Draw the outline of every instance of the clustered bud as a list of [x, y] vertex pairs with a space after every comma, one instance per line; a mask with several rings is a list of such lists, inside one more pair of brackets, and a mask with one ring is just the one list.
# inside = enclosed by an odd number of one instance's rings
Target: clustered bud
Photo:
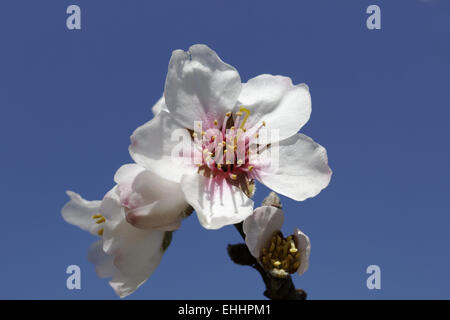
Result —
[[292, 235], [286, 238], [283, 237], [282, 233], [278, 230], [272, 237], [267, 247], [263, 247], [261, 251], [260, 260], [263, 267], [271, 272], [271, 274], [277, 277], [285, 277], [296, 272], [300, 265], [300, 252], [298, 249], [293, 236]]

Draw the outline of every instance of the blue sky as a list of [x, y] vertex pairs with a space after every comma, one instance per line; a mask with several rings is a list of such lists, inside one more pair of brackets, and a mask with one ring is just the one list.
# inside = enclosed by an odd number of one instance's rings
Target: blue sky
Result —
[[[65, 189], [75, 190], [88, 199], [100, 199], [113, 185], [112, 177], [117, 168], [131, 160], [127, 151], [130, 135], [136, 127], [152, 118], [151, 107], [162, 93], [171, 51], [203, 42], [218, 52], [222, 59], [236, 67], [244, 81], [261, 73], [282, 74], [309, 85], [313, 103], [312, 117], [302, 131], [327, 148], [330, 167], [335, 171], [330, 185], [314, 199], [298, 202], [282, 197], [286, 214], [285, 233], [297, 226], [310, 236], [312, 244], [310, 268], [302, 277], [295, 277], [296, 285], [307, 290], [310, 299], [450, 299], [450, 235], [449, 231], [450, 159], [449, 128], [450, 108], [450, 3], [444, 0], [428, 1], [272, 1], [169, 1], [107, 0], [39, 1], [9, 0], [0, 3], [0, 145], [2, 217], [0, 224], [0, 298], [51, 299], [108, 299], [117, 297], [106, 281], [98, 278], [87, 258], [87, 249], [94, 237], [64, 222], [59, 211], [67, 200]], [[174, 236], [174, 240], [157, 271], [130, 299], [260, 299], [265, 288], [258, 274], [249, 268], [234, 265], [226, 255], [226, 244], [241, 241], [233, 226], [210, 232], [202, 228], [193, 215]], [[69, 31], [66, 27], [66, 7], [72, 4], [80, 5], [82, 14], [82, 30]], [[66, 287], [66, 267], [72, 264], [80, 265], [82, 273], [82, 289], [70, 291]], [[381, 6], [382, 30], [367, 30], [365, 10], [371, 3]], [[381, 266], [381, 290], [368, 290], [366, 286], [366, 267], [373, 264]], [[259, 204], [268, 192], [264, 186], [258, 186], [255, 202]]]

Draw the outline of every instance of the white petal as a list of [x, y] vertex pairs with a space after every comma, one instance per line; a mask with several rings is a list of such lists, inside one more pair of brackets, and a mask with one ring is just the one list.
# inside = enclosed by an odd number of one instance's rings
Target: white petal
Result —
[[243, 230], [246, 236], [245, 241], [250, 252], [255, 258], [259, 259], [262, 248], [266, 246], [275, 232], [280, 231], [284, 221], [283, 211], [281, 209], [271, 206], [263, 206], [255, 209], [252, 215], [245, 219], [243, 226]]
[[103, 250], [103, 240], [98, 240], [89, 247], [88, 254], [88, 260], [95, 265], [97, 275], [101, 278], [107, 278], [111, 277], [118, 272], [113, 263], [113, 257], [106, 254]]
[[[260, 126], [264, 120], [266, 124], [266, 128], [269, 134], [267, 136], [260, 133], [259, 143], [269, 143], [285, 139], [297, 133], [304, 124], [309, 120], [311, 112], [311, 98], [308, 87], [305, 84], [293, 85], [291, 79], [287, 77], [264, 74], [251, 79], [246, 83], [242, 85], [242, 90], [238, 101], [251, 111], [245, 127], [249, 128]], [[278, 130], [278, 134], [271, 136], [272, 130]]]
[[197, 213], [198, 218], [203, 227], [210, 229], [218, 229], [226, 225], [235, 224], [241, 222], [253, 212], [253, 201], [246, 196], [239, 188], [231, 185], [225, 181], [218, 183], [214, 180], [197, 174], [183, 176], [181, 185], [187, 202], [194, 208]]
[[152, 108], [152, 112], [155, 116], [161, 112], [163, 110], [168, 112], [167, 105], [166, 107], [165, 101], [164, 94], [156, 103]]
[[126, 164], [122, 166], [116, 171], [116, 172], [114, 176], [114, 181], [118, 184], [131, 184], [137, 175], [143, 171], [145, 171], [145, 168], [139, 165], [135, 164]]
[[182, 220], [182, 213], [187, 207], [187, 203], [183, 201], [178, 205], [173, 203], [169, 197], [144, 206], [134, 209], [126, 209], [126, 218], [127, 222], [136, 227], [142, 229], [154, 229], [166, 231], [172, 231], [179, 228]]
[[65, 221], [71, 224], [79, 227], [84, 230], [89, 232], [94, 235], [96, 235], [99, 228], [92, 216], [98, 214], [101, 202], [102, 201], [88, 201], [84, 199], [78, 194], [71, 191], [66, 191], [66, 194], [70, 197], [70, 201], [63, 207], [61, 212], [63, 217]]
[[309, 237], [300, 230], [299, 229], [295, 229], [294, 234], [296, 245], [300, 252], [300, 256], [299, 261], [300, 261], [300, 265], [297, 271], [298, 274], [300, 275], [307, 271], [309, 264], [310, 251], [311, 249], [310, 241]]
[[190, 47], [188, 52], [177, 50], [173, 52], [170, 60], [165, 87], [165, 101], [170, 112], [178, 122], [187, 128], [194, 129], [194, 121], [208, 121], [212, 122], [216, 119], [221, 122], [226, 112], [232, 111], [238, 98], [241, 88], [240, 78], [238, 72], [231, 66], [225, 63], [218, 57], [216, 53], [205, 45], [195, 45]]
[[120, 272], [116, 274], [110, 282], [111, 285], [119, 296], [123, 297], [130, 294], [146, 281], [158, 266], [163, 256], [162, 244], [165, 232], [157, 230], [145, 230], [137, 229], [124, 221], [116, 225], [112, 232], [112, 241], [108, 251], [104, 250], [109, 254], [114, 256], [114, 265]]
[[118, 222], [122, 221], [125, 217], [123, 212], [123, 208], [120, 203], [120, 200], [117, 185], [107, 192], [102, 201], [99, 209], [100, 213], [105, 217], [107, 221], [114, 221]]
[[[276, 143], [264, 151], [258, 159], [262, 163], [258, 164], [263, 167], [259, 172], [258, 180], [274, 191], [298, 201], [302, 201], [308, 198], [315, 196], [330, 183], [332, 172], [328, 165], [327, 154], [325, 148], [315, 142], [310, 138], [302, 134], [296, 134], [295, 136]], [[275, 156], [270, 160], [270, 155]]]
[[134, 161], [149, 170], [153, 171], [167, 179], [176, 182], [180, 182], [182, 175], [186, 173], [194, 172], [197, 168], [191, 158], [191, 137], [188, 131], [183, 128], [173, 119], [169, 113], [162, 111], [150, 121], [135, 130], [131, 137], [130, 154]]

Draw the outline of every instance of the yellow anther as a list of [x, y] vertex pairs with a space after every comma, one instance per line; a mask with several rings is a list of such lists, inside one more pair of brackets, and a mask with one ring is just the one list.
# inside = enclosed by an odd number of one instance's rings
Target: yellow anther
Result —
[[248, 169], [248, 171], [252, 171], [254, 167], [255, 166], [249, 166]]
[[218, 120], [214, 120], [214, 125], [217, 126], [218, 124]]
[[230, 176], [232, 180], [236, 180], [237, 179], [237, 175], [235, 174], [231, 174], [231, 176]]
[[235, 127], [233, 125], [231, 128], [231, 131], [234, 131], [235, 129]]
[[243, 132], [246, 132], [248, 130], [244, 127], [242, 128]]
[[238, 116], [242, 116], [242, 112], [240, 111], [235, 114]]
[[206, 135], [206, 133], [207, 132], [203, 131], [201, 133], [202, 136]]
[[275, 248], [275, 244], [276, 243], [272, 242], [269, 248], [269, 252], [272, 253], [274, 250]]
[[263, 120], [262, 124], [265, 128], [266, 125], [266, 122], [264, 121]]
[[250, 111], [247, 109], [243, 107], [241, 107], [239, 111], [241, 112], [245, 112], [246, 114], [243, 120], [241, 121], [240, 128], [243, 128], [250, 114]]
[[232, 161], [228, 160], [227, 159], [226, 164], [230, 165], [228, 164], [231, 164], [231, 162]]
[[104, 217], [102, 217], [95, 222], [98, 224], [100, 224], [106, 221]]
[[226, 142], [224, 141], [222, 141], [222, 145], [225, 146], [226, 146]]
[[232, 116], [231, 115], [231, 112], [227, 112], [226, 115], [228, 117]]
[[102, 228], [98, 230], [97, 233], [99, 236], [102, 236], [104, 231], [104, 229]]
[[281, 262], [277, 260], [278, 261], [273, 262], [273, 264], [276, 268], [277, 267], [281, 265]]
[[292, 253], [296, 253], [298, 250], [295, 245], [294, 241], [291, 240], [290, 243], [291, 248], [290, 248], [289, 252]]
[[197, 166], [197, 167], [201, 167], [202, 164], [198, 163]]
[[100, 214], [95, 214], [97, 215], [93, 215], [92, 218], [92, 219], [96, 219], [104, 217]]
[[222, 152], [227, 153], [227, 149], [226, 149]]
[[214, 140], [218, 137], [215, 136], [213, 136], [211, 137], [212, 141], [216, 141]]
[[195, 132], [193, 133], [192, 134], [192, 135], [194, 138], [197, 137], [197, 133]]
[[237, 162], [237, 164], [241, 165], [242, 163], [243, 165], [243, 160], [241, 159], [240, 158]]
[[217, 168], [220, 169], [221, 169], [222, 165], [221, 164], [217, 164]]
[[259, 133], [255, 134], [255, 138], [259, 138], [259, 134], [257, 134]]
[[280, 245], [282, 240], [280, 236], [278, 234], [277, 237], [277, 243], [276, 243], [278, 247]]

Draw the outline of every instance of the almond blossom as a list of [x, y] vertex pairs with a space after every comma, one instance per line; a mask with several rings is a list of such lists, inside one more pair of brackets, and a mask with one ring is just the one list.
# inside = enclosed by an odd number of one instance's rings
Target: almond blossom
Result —
[[66, 222], [77, 226], [101, 238], [89, 247], [88, 260], [95, 264], [97, 274], [102, 278], [112, 278], [109, 282], [111, 286], [120, 297], [125, 297], [133, 292], [146, 281], [160, 263], [164, 252], [170, 242], [171, 232], [179, 227], [183, 214], [188, 207], [178, 184], [163, 179], [135, 164], [121, 166], [114, 178], [117, 185], [108, 192], [101, 201], [87, 201], [74, 192], [66, 191], [71, 200], [62, 208], [62, 215]]
[[[150, 121], [135, 130], [131, 138], [130, 153], [136, 163], [167, 179], [180, 184], [186, 200], [195, 210], [201, 224], [207, 229], [218, 229], [225, 225], [239, 223], [253, 213], [254, 180], [257, 180], [278, 193], [299, 201], [315, 196], [328, 185], [332, 173], [328, 165], [326, 150], [307, 136], [297, 133], [309, 119], [311, 111], [311, 100], [308, 87], [304, 84], [294, 85], [289, 77], [262, 74], [242, 84], [237, 69], [222, 61], [215, 52], [205, 45], [194, 45], [186, 52], [179, 50], [174, 51], [170, 60], [164, 94], [156, 109], [157, 115]], [[174, 131], [178, 134], [178, 139], [173, 138]], [[184, 147], [179, 148], [180, 137]]]
[[308, 269], [310, 252], [310, 241], [307, 235], [297, 228], [295, 229], [293, 234], [285, 238], [280, 231], [284, 221], [284, 215], [282, 210], [273, 206], [263, 206], [255, 209], [254, 213], [243, 222], [243, 230], [245, 234], [245, 241], [250, 252], [266, 270], [268, 270], [273, 276], [282, 278], [294, 273], [302, 274]]

